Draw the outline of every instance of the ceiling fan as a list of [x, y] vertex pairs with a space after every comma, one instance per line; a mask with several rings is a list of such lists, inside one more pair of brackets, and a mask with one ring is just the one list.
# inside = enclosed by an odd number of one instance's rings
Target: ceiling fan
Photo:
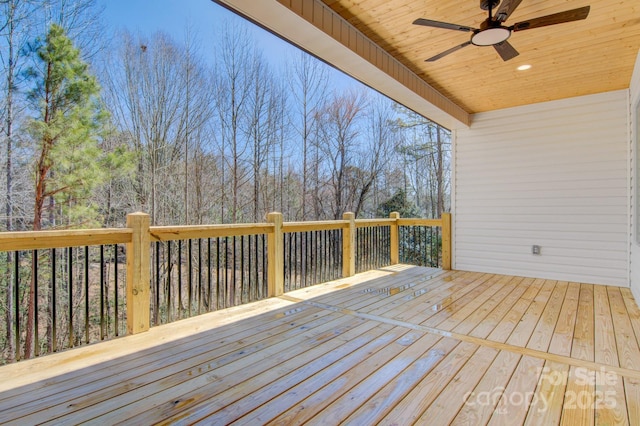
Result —
[[466, 26], [420, 18], [414, 21], [412, 24], [473, 33], [470, 40], [445, 51], [426, 60], [428, 62], [433, 62], [471, 44], [478, 46], [493, 46], [503, 60], [507, 61], [519, 55], [515, 48], [507, 40], [513, 32], [548, 26], [568, 22], [586, 19], [590, 10], [590, 6], [583, 7], [536, 18], [514, 24], [510, 26], [504, 26], [503, 24], [523, 0], [503, 0], [501, 5], [494, 17], [491, 12], [499, 5], [500, 0], [480, 0], [480, 8], [488, 11], [488, 18], [481, 24], [479, 29]]

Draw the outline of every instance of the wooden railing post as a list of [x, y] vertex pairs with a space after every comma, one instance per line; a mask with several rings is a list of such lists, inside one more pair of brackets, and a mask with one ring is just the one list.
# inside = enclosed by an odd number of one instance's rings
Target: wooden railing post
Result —
[[127, 328], [129, 335], [147, 331], [150, 326], [150, 236], [149, 231], [150, 219], [148, 214], [138, 212], [127, 215], [127, 227], [131, 229], [133, 233], [131, 242], [127, 243], [126, 260], [127, 274], [126, 284]]
[[390, 261], [391, 265], [399, 264], [399, 231], [398, 220], [400, 217], [400, 213], [396, 212], [390, 212], [390, 218], [396, 220], [390, 226]]
[[451, 213], [442, 213], [442, 270], [451, 270], [452, 266], [451, 227]]
[[343, 219], [349, 221], [349, 226], [343, 229], [343, 238], [342, 242], [343, 256], [343, 277], [349, 277], [355, 275], [355, 261], [356, 237], [355, 214], [351, 212], [347, 212], [343, 214]]
[[268, 297], [281, 296], [284, 292], [284, 241], [282, 228], [283, 222], [283, 217], [281, 213], [277, 212], [268, 213], [268, 222], [274, 224], [274, 232], [268, 234]]

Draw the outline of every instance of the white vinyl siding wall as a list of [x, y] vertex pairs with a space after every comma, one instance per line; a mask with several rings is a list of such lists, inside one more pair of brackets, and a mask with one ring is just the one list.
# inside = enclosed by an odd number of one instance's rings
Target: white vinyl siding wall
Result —
[[[454, 256], [456, 269], [593, 283], [628, 286], [629, 208], [629, 194], [628, 91], [619, 91], [514, 108], [475, 115], [471, 128], [456, 130], [455, 152]], [[533, 244], [541, 246], [541, 256], [532, 255], [531, 250]]]

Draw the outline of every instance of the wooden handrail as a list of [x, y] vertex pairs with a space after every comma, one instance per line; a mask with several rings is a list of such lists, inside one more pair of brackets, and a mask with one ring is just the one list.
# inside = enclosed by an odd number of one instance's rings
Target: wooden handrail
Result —
[[246, 235], [267, 234], [274, 232], [274, 225], [270, 223], [255, 223], [251, 224], [224, 224], [208, 225], [186, 226], [153, 226], [149, 228], [151, 242], [177, 240], [182, 240], [204, 238], [229, 237]]
[[127, 228], [112, 228], [110, 229], [104, 229], [37, 231], [5, 232], [0, 232], [0, 251], [12, 251], [43, 249], [98, 245], [122, 244], [131, 242], [132, 238], [132, 230]]
[[398, 221], [398, 226], [431, 226], [442, 227], [442, 219], [431, 219], [409, 218], [399, 218]]
[[356, 228], [371, 227], [383, 227], [390, 226], [396, 223], [396, 219], [388, 218], [390, 219], [359, 219], [355, 220]]
[[304, 232], [315, 231], [344, 229], [349, 227], [349, 221], [345, 220], [335, 220], [333, 221], [320, 221], [298, 222], [287, 222], [283, 223], [283, 233]]

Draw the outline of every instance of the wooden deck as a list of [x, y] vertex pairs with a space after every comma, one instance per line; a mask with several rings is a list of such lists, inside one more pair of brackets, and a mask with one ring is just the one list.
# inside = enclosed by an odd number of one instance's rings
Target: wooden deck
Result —
[[488, 274], [427, 269], [400, 265], [297, 291], [279, 297], [154, 328], [149, 332], [0, 368], [0, 424], [148, 424], [158, 423], [244, 424], [388, 424], [541, 425], [640, 424], [640, 312], [628, 289]]

